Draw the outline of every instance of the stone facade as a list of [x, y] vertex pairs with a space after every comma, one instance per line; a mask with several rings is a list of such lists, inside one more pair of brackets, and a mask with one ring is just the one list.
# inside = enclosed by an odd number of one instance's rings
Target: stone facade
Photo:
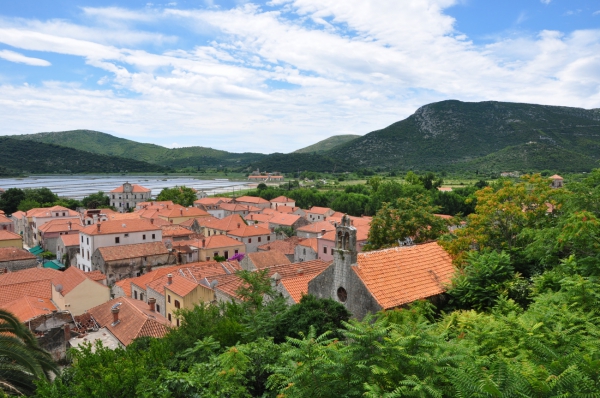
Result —
[[318, 254], [310, 247], [301, 245], [297, 245], [295, 249], [294, 257], [293, 262], [298, 262], [309, 261], [318, 259]]
[[37, 267], [38, 263], [36, 257], [31, 259], [16, 260], [4, 261], [0, 261], [0, 269], [8, 269], [10, 272]]
[[320, 298], [330, 298], [343, 304], [352, 314], [354, 318], [361, 319], [369, 313], [375, 313], [382, 309], [359, 278], [352, 268], [357, 261], [356, 240], [356, 229], [352, 226], [348, 217], [344, 217], [336, 229], [336, 247], [334, 251], [334, 261], [328, 268], [309, 282], [308, 287], [308, 293]]
[[164, 292], [158, 292], [151, 288], [147, 288], [146, 293], [147, 293], [147, 297], [148, 299], [153, 298], [156, 300], [155, 306], [156, 312], [160, 313], [162, 316], [166, 317], [166, 310], [165, 312], [166, 304], [165, 299]]
[[107, 278], [107, 284], [111, 285], [120, 280], [127, 278], [136, 277], [142, 274], [144, 269], [160, 267], [166, 265], [171, 265], [176, 263], [176, 259], [175, 255], [171, 254], [150, 255], [143, 257], [121, 259], [113, 261], [105, 261], [102, 256], [98, 248], [92, 256], [92, 267], [91, 271], [98, 270], [102, 272]]

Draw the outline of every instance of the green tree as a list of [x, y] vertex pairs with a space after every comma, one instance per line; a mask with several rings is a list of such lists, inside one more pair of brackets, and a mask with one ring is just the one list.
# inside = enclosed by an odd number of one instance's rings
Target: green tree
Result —
[[49, 188], [42, 187], [42, 188], [24, 189], [25, 196], [25, 200], [30, 200], [39, 203], [43, 206], [51, 206], [60, 199], [56, 194], [54, 194]]
[[99, 191], [99, 192], [92, 194], [83, 198], [81, 202], [84, 207], [88, 209], [96, 209], [105, 207], [110, 206], [110, 200], [109, 196], [104, 193], [103, 191]]
[[7, 214], [11, 214], [17, 211], [20, 202], [25, 199], [25, 195], [24, 191], [18, 188], [8, 188], [0, 197], [0, 209], [4, 211]]
[[191, 188], [183, 186], [177, 186], [172, 188], [164, 188], [159, 194], [156, 199], [158, 201], [173, 201], [173, 203], [181, 205], [187, 207], [193, 205], [194, 201], [197, 199], [195, 191]]
[[28, 199], [26, 198], [21, 201], [18, 206], [18, 210], [21, 211], [26, 212], [34, 208], [38, 208], [42, 207], [42, 204], [32, 199]]
[[52, 373], [58, 374], [58, 369], [50, 354], [39, 347], [35, 336], [11, 313], [0, 309], [0, 390], [10, 395], [32, 394], [36, 389], [34, 381], [41, 379], [49, 379]]
[[399, 198], [392, 204], [386, 202], [373, 218], [369, 232], [368, 243], [363, 250], [373, 250], [388, 247], [397, 246], [400, 241], [410, 238], [417, 243], [436, 239], [442, 234], [448, 231], [446, 221], [434, 215], [438, 209], [432, 205], [427, 197], [420, 195], [415, 198]]

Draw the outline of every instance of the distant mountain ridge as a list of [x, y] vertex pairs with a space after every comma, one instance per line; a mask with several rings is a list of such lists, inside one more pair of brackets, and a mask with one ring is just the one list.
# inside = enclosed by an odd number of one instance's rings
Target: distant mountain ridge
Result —
[[57, 173], [109, 173], [132, 172], [165, 172], [171, 170], [162, 166], [136, 160], [87, 152], [63, 146], [32, 141], [17, 140], [9, 137], [0, 137], [0, 170], [6, 175]]
[[361, 136], [359, 135], [350, 135], [336, 135], [320, 141], [314, 144], [297, 150], [291, 153], [322, 153], [327, 151], [335, 147], [346, 143]]
[[52, 132], [9, 136], [14, 139], [33, 141], [49, 144], [59, 145], [93, 153], [120, 157], [157, 164], [169, 167], [181, 167], [192, 166], [196, 167], [221, 166], [239, 167], [261, 159], [267, 155], [256, 153], [235, 153], [198, 146], [169, 149], [158, 145], [138, 142], [113, 136], [109, 134], [91, 130], [70, 130], [72, 131]]
[[288, 154], [232, 153], [199, 146], [171, 149], [152, 144], [139, 143], [96, 131], [84, 130], [34, 134], [9, 137], [16, 140], [28, 140], [58, 145], [100, 154], [118, 156], [168, 167], [229, 167], [241, 170], [255, 169], [279, 171], [289, 173], [306, 170], [315, 171], [349, 171], [366, 168], [385, 170], [453, 170], [457, 171], [484, 170], [495, 172], [515, 169], [538, 170], [549, 169], [569, 171], [583, 171], [597, 167], [600, 159], [600, 109], [591, 109], [491, 101], [479, 102], [466, 102], [447, 100], [422, 106], [412, 115], [385, 128], [360, 136], [335, 136]]

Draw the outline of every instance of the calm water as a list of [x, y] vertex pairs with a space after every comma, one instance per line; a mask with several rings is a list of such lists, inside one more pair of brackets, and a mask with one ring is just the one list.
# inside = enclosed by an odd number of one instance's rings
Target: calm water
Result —
[[169, 188], [182, 185], [211, 194], [242, 189], [248, 182], [213, 180], [201, 180], [188, 177], [133, 176], [48, 176], [36, 176], [23, 178], [0, 178], [0, 188], [6, 189], [11, 188], [34, 188], [47, 187], [59, 196], [80, 199], [90, 194], [102, 191], [106, 193], [126, 182], [141, 185], [152, 190], [152, 197], [158, 195], [163, 188]]

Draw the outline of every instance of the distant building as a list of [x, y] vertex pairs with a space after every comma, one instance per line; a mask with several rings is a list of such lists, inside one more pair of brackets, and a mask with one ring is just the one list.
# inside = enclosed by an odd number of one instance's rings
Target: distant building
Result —
[[151, 190], [142, 186], [126, 182], [121, 186], [110, 191], [109, 196], [111, 206], [115, 207], [120, 212], [126, 212], [130, 209], [135, 209], [139, 202], [145, 202], [151, 200]]
[[13, 221], [5, 216], [4, 214], [0, 214], [0, 231], [6, 231], [15, 232], [15, 229]]
[[560, 176], [556, 174], [550, 177], [551, 181], [552, 179], [551, 187], [556, 189], [557, 188], [562, 188], [564, 183], [564, 179]]

